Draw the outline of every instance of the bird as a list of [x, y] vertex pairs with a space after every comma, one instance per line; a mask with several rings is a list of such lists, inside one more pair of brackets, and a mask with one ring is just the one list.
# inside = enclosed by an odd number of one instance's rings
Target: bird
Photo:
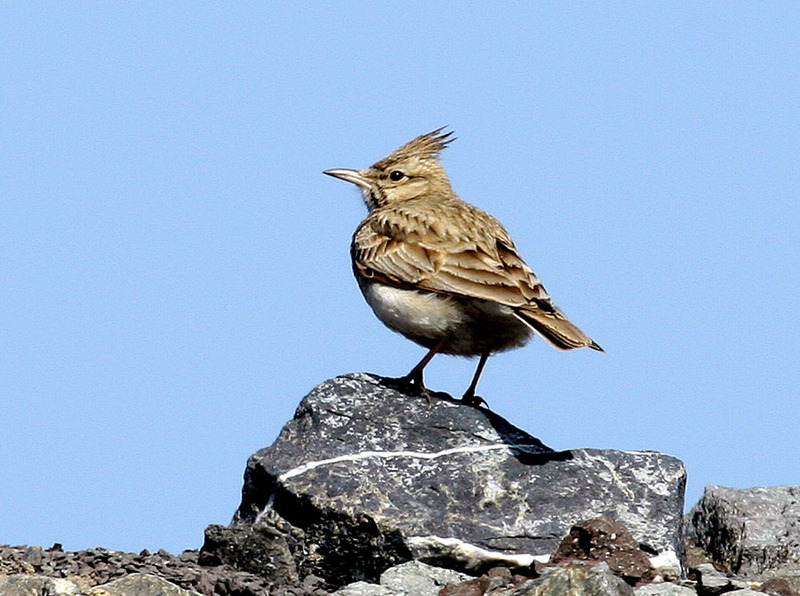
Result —
[[453, 132], [443, 127], [413, 139], [369, 167], [361, 170], [339, 168], [326, 170], [322, 173], [357, 185], [369, 212], [353, 234], [350, 250], [354, 275], [366, 301], [384, 325], [429, 350], [406, 376], [394, 380], [404, 388], [433, 402], [423, 381], [423, 370], [435, 355], [442, 354], [480, 358], [462, 402], [476, 407], [486, 402], [476, 394], [478, 382], [490, 355], [523, 346], [535, 334], [560, 351], [586, 347], [602, 352], [602, 348], [566, 317], [553, 301], [539, 278], [521, 257], [510, 235], [499, 221], [485, 211], [462, 200], [453, 189], [440, 159], [441, 153], [454, 139]]

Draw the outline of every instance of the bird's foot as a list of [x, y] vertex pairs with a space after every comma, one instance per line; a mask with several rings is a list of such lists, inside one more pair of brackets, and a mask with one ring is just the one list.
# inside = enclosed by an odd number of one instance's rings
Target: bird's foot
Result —
[[423, 397], [427, 400], [429, 405], [433, 406], [433, 398], [436, 397], [442, 399], [453, 399], [450, 395], [444, 392], [430, 391], [425, 387], [420, 377], [412, 374], [397, 378], [384, 377], [382, 383], [386, 386], [399, 391], [407, 395]]
[[473, 407], [479, 407], [484, 406], [489, 409], [488, 403], [480, 396], [473, 393], [475, 392], [467, 392], [462, 396], [461, 401], [464, 404]]
[[407, 375], [402, 377], [396, 378], [385, 377], [383, 381], [385, 385], [409, 395], [425, 397], [429, 404], [433, 403], [429, 392], [422, 382], [422, 379], [415, 375]]

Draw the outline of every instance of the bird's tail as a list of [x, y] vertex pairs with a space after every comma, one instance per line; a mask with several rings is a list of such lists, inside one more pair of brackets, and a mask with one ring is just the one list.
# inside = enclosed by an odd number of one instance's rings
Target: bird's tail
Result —
[[577, 348], [586, 347], [603, 352], [602, 348], [575, 325], [569, 321], [563, 313], [556, 309], [552, 312], [547, 312], [539, 310], [520, 308], [515, 311], [515, 315], [522, 321], [554, 347], [563, 350], [569, 350]]

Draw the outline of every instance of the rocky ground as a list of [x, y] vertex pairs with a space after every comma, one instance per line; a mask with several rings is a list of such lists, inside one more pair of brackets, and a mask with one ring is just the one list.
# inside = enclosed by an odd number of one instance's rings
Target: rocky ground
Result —
[[[99, 593], [95, 588], [131, 574], [147, 574], [165, 580], [175, 587], [206, 594], [264, 594], [268, 588], [268, 582], [260, 577], [225, 566], [205, 567], [198, 564], [198, 551], [186, 551], [180, 555], [174, 555], [162, 550], [152, 554], [145, 550], [138, 554], [100, 549], [66, 552], [57, 544], [50, 548], [0, 546], [0, 573], [10, 576], [17, 576], [13, 587], [26, 587], [37, 593], [46, 589], [51, 593]], [[12, 594], [12, 584], [7, 578], [5, 582], [0, 575], [0, 594]], [[46, 578], [65, 580], [48, 586]]]
[[200, 552], [192, 549], [176, 556], [164, 551], [131, 553], [99, 549], [65, 552], [57, 544], [53, 548], [0, 546], [0, 596], [42, 595], [51, 596], [187, 596], [191, 595], [282, 596], [481, 596], [557, 596], [569, 594], [656, 596], [716, 596], [722, 594], [733, 596], [800, 596], [800, 565], [779, 566], [750, 578], [732, 573], [693, 542], [687, 544], [687, 577], [660, 577], [638, 544], [622, 524], [604, 517], [574, 526], [547, 563], [535, 563], [527, 569], [513, 569], [503, 566], [493, 567], [476, 576], [415, 561], [406, 562], [385, 570], [376, 582], [357, 581], [338, 589], [318, 577], [308, 576], [294, 586], [281, 586], [260, 576], [238, 570], [228, 565], [203, 564]]
[[129, 553], [97, 549], [66, 553], [61, 547], [0, 546], [0, 596], [260, 595], [295, 596], [336, 594], [340, 596], [557, 596], [569, 594], [715, 596], [719, 594], [800, 596], [800, 487], [737, 489], [710, 486], [688, 516], [682, 516], [685, 473], [681, 461], [660, 453], [581, 449], [558, 452], [491, 412], [442, 398], [430, 406], [386, 386], [379, 377], [357, 373], [326, 381], [306, 396], [273, 445], [254, 454], [247, 464], [242, 502], [230, 526], [209, 525], [202, 548], [174, 555], [164, 551]]

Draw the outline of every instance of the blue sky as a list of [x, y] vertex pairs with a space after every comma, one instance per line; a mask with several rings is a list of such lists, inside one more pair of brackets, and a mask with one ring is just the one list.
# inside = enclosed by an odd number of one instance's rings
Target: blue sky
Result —
[[[683, 459], [688, 469], [687, 505], [709, 484], [741, 487], [800, 483], [798, 316], [800, 253], [800, 6], [791, 2], [683, 3], [500, 3], [470, 10], [457, 3], [129, 3], [17, 3], [0, 6], [2, 85], [0, 89], [0, 334], [0, 543], [179, 551], [200, 546], [206, 524], [228, 523], [239, 502], [242, 472], [248, 455], [271, 443], [302, 397], [315, 385], [338, 374], [363, 370], [398, 377], [414, 365], [424, 350], [382, 327], [364, 302], [350, 273], [349, 239], [366, 210], [354, 187], [320, 174], [329, 167], [365, 167], [420, 133], [448, 124], [459, 138], [442, 156], [459, 195], [499, 217], [561, 308], [607, 350], [561, 353], [540, 342], [490, 359], [478, 390], [494, 410], [556, 449], [583, 447], [662, 451]], [[440, 356], [427, 368], [428, 385], [460, 396], [469, 381], [475, 362]]]

